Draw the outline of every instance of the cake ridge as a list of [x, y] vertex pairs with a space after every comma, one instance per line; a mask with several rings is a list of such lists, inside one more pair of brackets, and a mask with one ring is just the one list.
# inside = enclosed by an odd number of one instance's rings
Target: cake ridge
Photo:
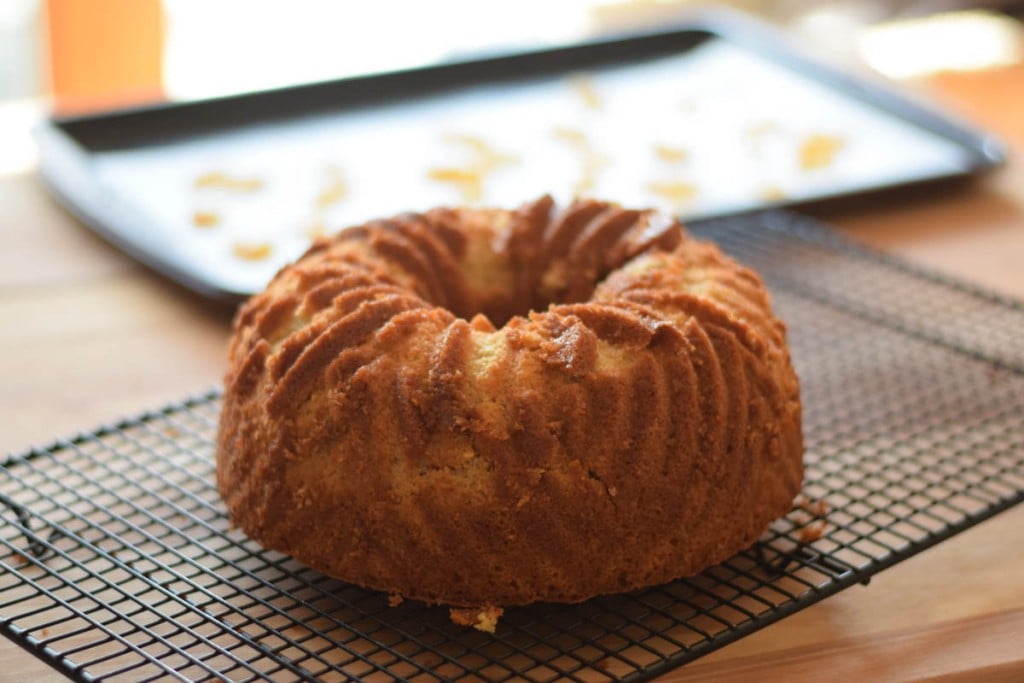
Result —
[[679, 222], [654, 212], [583, 198], [562, 209], [547, 195], [513, 210], [440, 208], [371, 221], [320, 241], [243, 306], [235, 319], [217, 445], [217, 484], [233, 521], [256, 540], [337, 578], [408, 597], [460, 606], [509, 606], [542, 600], [569, 602], [671, 580], [718, 562], [753, 542], [771, 520], [788, 510], [803, 478], [800, 388], [785, 345], [785, 326], [771, 312], [770, 297], [756, 274], [686, 234]]

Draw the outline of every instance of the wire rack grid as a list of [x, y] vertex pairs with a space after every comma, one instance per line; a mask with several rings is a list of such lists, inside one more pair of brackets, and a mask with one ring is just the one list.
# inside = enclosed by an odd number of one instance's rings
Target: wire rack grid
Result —
[[0, 467], [0, 632], [75, 680], [146, 680], [164, 677], [205, 680], [645, 680], [703, 655], [858, 582], [1024, 499], [1024, 306], [855, 247], [811, 220], [784, 212], [702, 222], [693, 231], [712, 239], [762, 273], [787, 324], [805, 404], [806, 483], [792, 512], [774, 523], [753, 547], [695, 577], [636, 592], [598, 598], [579, 605], [537, 605], [509, 610], [493, 635], [453, 626], [444, 609], [411, 602], [392, 607], [386, 596], [324, 577], [289, 558], [262, 549], [229, 525], [213, 483], [213, 442], [220, 403], [217, 391], [6, 459]]

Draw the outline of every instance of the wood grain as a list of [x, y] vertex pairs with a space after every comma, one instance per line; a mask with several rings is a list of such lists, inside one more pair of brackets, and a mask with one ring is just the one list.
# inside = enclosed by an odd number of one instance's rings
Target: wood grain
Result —
[[4, 417], [0, 435], [0, 450], [7, 453], [46, 443], [59, 436], [90, 429], [102, 422], [204, 390], [220, 381], [232, 311], [208, 304], [140, 267], [77, 223], [47, 196], [35, 176], [0, 177], [0, 374], [4, 379], [0, 397], [0, 412]]
[[819, 644], [815, 647], [790, 647], [765, 654], [714, 660], [701, 660], [661, 678], [674, 683], [780, 680], [790, 683], [819, 683], [825, 670], [836, 681], [870, 681], [875, 682], [917, 680], [922, 681], [991, 680], [996, 676], [1004, 676], [1006, 680], [1020, 681], [1024, 676], [1024, 663], [1020, 651], [1020, 634], [1024, 632], [1024, 609], [1015, 609], [961, 619], [955, 619], [857, 638], [841, 639]]

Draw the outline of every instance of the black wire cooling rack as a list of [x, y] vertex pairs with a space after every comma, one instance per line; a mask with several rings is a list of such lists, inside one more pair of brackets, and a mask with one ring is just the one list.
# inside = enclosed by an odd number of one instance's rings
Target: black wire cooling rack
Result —
[[76, 680], [146, 680], [169, 675], [191, 680], [394, 680], [644, 680], [689, 661], [802, 609], [1023, 500], [1024, 491], [1024, 307], [855, 247], [813, 222], [784, 212], [705, 222], [694, 228], [763, 273], [790, 328], [792, 351], [804, 392], [807, 476], [804, 493], [791, 513], [774, 523], [755, 546], [696, 577], [633, 593], [603, 597], [576, 606], [542, 605], [508, 610], [493, 635], [453, 626], [444, 609], [410, 602], [392, 607], [384, 595], [337, 582], [257, 545], [229, 526], [213, 485], [213, 440], [219, 405], [216, 392], [7, 459], [0, 468], [0, 565], [0, 631]]

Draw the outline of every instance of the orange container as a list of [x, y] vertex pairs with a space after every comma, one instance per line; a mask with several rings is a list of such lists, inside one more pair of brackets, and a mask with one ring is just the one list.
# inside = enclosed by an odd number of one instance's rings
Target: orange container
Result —
[[45, 23], [47, 34], [49, 84], [55, 110], [63, 114], [135, 105], [164, 99], [163, 82], [164, 18], [161, 0], [45, 0]]

